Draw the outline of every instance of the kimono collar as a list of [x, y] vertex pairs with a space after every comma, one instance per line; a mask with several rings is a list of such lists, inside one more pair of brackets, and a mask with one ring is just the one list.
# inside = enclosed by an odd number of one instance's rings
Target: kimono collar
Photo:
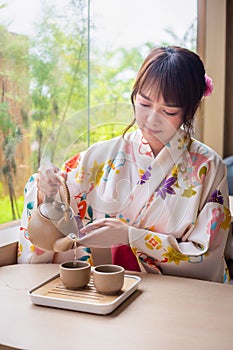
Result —
[[[121, 208], [117, 217], [122, 218], [128, 222], [135, 225], [137, 220], [138, 215], [142, 209], [148, 201], [151, 196], [156, 190], [164, 179], [170, 172], [173, 167], [184, 154], [188, 154], [188, 148], [190, 141], [190, 137], [183, 130], [179, 129], [172, 139], [164, 147], [155, 158], [147, 157], [146, 162], [149, 165], [145, 169], [146, 169], [140, 177], [127, 198], [121, 207]], [[142, 135], [140, 130], [138, 130], [136, 136], [135, 134], [136, 139]]]

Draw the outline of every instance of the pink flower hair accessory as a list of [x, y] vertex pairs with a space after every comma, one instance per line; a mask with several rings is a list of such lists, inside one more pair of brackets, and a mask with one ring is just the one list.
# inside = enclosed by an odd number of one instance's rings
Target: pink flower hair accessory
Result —
[[213, 86], [212, 79], [206, 74], [205, 73], [205, 78], [206, 88], [203, 95], [205, 97], [207, 97], [211, 95], [213, 91]]

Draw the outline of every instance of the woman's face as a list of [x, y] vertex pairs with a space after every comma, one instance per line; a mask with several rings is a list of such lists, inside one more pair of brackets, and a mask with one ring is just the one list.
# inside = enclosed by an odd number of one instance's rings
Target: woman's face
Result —
[[166, 103], [161, 95], [157, 98], [151, 98], [141, 92], [140, 94], [137, 94], [135, 104], [135, 115], [136, 121], [144, 137], [147, 141], [152, 149], [154, 154], [157, 155], [162, 148], [166, 145], [175, 134], [182, 124], [183, 120], [183, 111], [181, 107], [172, 105]]

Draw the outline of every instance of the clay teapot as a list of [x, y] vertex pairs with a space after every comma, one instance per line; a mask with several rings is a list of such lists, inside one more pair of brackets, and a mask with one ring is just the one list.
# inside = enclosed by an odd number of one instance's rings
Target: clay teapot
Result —
[[72, 248], [74, 243], [78, 238], [78, 226], [74, 217], [74, 213], [70, 205], [70, 196], [68, 187], [64, 179], [61, 177], [64, 192], [65, 202], [59, 201], [52, 197], [45, 197], [44, 203], [40, 204], [34, 212], [29, 220], [28, 227], [28, 232], [29, 238], [33, 245], [46, 251], [54, 251], [59, 252], [68, 250]]

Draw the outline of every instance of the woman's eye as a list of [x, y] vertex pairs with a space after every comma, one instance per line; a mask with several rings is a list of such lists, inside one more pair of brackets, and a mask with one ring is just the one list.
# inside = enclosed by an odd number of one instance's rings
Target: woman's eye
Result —
[[142, 103], [141, 101], [140, 104], [142, 107], [150, 107], [150, 105]]
[[163, 111], [166, 115], [171, 116], [176, 116], [177, 114], [177, 112], [174, 112], [172, 113], [165, 110]]

